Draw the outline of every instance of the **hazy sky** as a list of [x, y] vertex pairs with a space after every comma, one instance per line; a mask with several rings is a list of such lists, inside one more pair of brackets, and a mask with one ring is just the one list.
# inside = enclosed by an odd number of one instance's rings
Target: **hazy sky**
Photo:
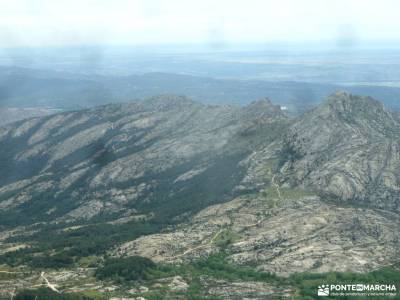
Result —
[[83, 0], [0, 0], [0, 46], [32, 46], [98, 44], [145, 44], [180, 43], [218, 44], [241, 43], [268, 43], [280, 41], [286, 42], [333, 41], [346, 44], [354, 42], [370, 40], [396, 40], [400, 35], [400, 2], [395, 0], [242, 0]]

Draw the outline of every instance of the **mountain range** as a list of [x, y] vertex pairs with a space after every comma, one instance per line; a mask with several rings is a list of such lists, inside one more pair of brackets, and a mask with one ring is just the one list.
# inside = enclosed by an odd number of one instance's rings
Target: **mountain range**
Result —
[[[369, 97], [336, 92], [319, 105], [304, 114], [292, 116], [266, 98], [241, 107], [200, 103], [183, 96], [165, 95], [128, 103], [107, 105], [81, 110], [64, 112], [15, 122], [0, 128], [0, 261], [9, 265], [34, 268], [46, 261], [66, 267], [88, 266], [82, 262], [90, 258], [123, 258], [141, 256], [163, 265], [188, 265], [222, 253], [229, 264], [242, 267], [251, 266], [257, 271], [287, 278], [301, 272], [319, 273], [330, 272], [369, 272], [399, 263], [400, 237], [400, 117], [381, 103]], [[214, 281], [212, 276], [205, 276], [198, 282], [206, 296], [259, 299], [294, 294], [294, 286], [289, 286], [279, 292], [276, 284], [262, 284], [258, 282]], [[116, 295], [141, 295], [143, 290], [130, 291], [118, 285], [112, 292]], [[184, 289], [169, 288], [167, 294], [172, 299], [184, 299]], [[92, 288], [103, 292], [111, 282], [90, 282]], [[183, 286], [193, 284], [189, 278], [174, 278], [176, 285]], [[146, 292], [161, 290], [153, 282], [145, 283]], [[64, 283], [66, 290], [79, 291], [76, 284]]]
[[310, 82], [250, 80], [232, 79], [219, 79], [181, 74], [174, 74], [157, 72], [123, 76], [89, 75], [47, 70], [2, 66], [0, 70], [0, 107], [8, 108], [13, 107], [53, 108], [67, 110], [80, 109], [118, 102], [130, 102], [134, 100], [156, 96], [160, 94], [170, 94], [185, 95], [196, 101], [207, 104], [233, 105], [244, 106], [255, 100], [267, 96], [287, 109], [290, 114], [298, 115], [314, 107], [330, 94], [337, 90], [344, 90], [349, 93], [372, 96], [384, 102], [386, 106], [396, 110], [400, 109], [398, 102], [400, 91], [399, 87], [391, 87], [375, 85], [371, 83], [367, 85], [344, 85]]

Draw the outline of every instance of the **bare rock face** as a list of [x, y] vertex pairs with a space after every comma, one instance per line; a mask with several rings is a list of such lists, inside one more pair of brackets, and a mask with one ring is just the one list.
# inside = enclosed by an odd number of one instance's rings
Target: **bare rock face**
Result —
[[188, 288], [188, 284], [185, 282], [181, 276], [175, 276], [172, 280], [168, 285], [169, 288], [173, 291], [184, 291]]
[[329, 97], [324, 104], [307, 113], [295, 121], [286, 132], [283, 138], [275, 148], [269, 146], [260, 151], [252, 158], [249, 176], [259, 178], [261, 166], [269, 160], [275, 160], [274, 169], [278, 172], [277, 179], [290, 186], [300, 186], [315, 190], [337, 200], [355, 204], [393, 210], [399, 210], [400, 172], [400, 123], [398, 117], [389, 111], [380, 103], [368, 97], [355, 96], [339, 92]]
[[207, 295], [220, 297], [223, 299], [251, 299], [255, 300], [270, 299], [281, 299], [290, 297], [290, 295], [294, 292], [288, 288], [284, 288], [265, 283], [259, 282], [232, 282], [221, 280], [203, 280], [203, 285], [207, 291]]
[[[172, 206], [181, 209], [167, 213], [172, 217], [188, 212], [200, 202], [202, 207], [229, 198], [235, 191], [234, 187], [241, 180], [242, 172], [239, 163], [251, 150], [253, 146], [249, 141], [259, 143], [257, 136], [260, 130], [286, 120], [278, 107], [267, 101], [241, 108], [202, 105], [185, 97], [166, 95], [135, 103], [110, 105], [93, 109], [59, 114], [20, 122], [2, 129], [0, 135], [0, 184], [2, 213], [9, 215], [17, 212], [30, 218], [20, 218], [23, 222], [88, 220], [100, 214], [106, 215], [121, 216], [126, 209], [141, 207], [147, 212], [158, 205], [161, 214]], [[31, 215], [32, 205], [40, 207], [46, 213]], [[185, 200], [195, 193], [191, 190], [196, 190], [198, 200], [189, 203]], [[276, 136], [269, 136], [260, 143], [267, 143]], [[175, 204], [167, 203], [175, 200]]]
[[[198, 213], [190, 224], [183, 224], [180, 229], [173, 232], [146, 236], [125, 244], [115, 250], [114, 255], [138, 255], [145, 256], [157, 261], [174, 262], [191, 261], [219, 251], [224, 246], [232, 263], [256, 266], [260, 270], [285, 276], [299, 272], [321, 272], [338, 271], [367, 272], [397, 261], [400, 247], [400, 217], [396, 214], [383, 211], [339, 206], [322, 202], [318, 196], [304, 196], [300, 190], [282, 189], [280, 199], [277, 194], [263, 194], [253, 197], [238, 198], [226, 203], [210, 207]], [[269, 206], [274, 201], [274, 207]]]

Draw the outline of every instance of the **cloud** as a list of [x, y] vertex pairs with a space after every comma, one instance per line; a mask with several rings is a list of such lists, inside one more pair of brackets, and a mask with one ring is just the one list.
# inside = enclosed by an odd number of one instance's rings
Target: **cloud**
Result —
[[396, 39], [400, 32], [400, 20], [397, 16], [400, 6], [399, 2], [392, 0], [371, 1], [351, 0], [282, 0], [278, 1], [266, 0], [168, 0], [51, 0], [0, 0], [0, 46], [26, 45], [30, 46], [45, 45], [96, 44], [100, 43], [113, 44], [210, 43], [272, 42], [277, 41], [315, 41], [341, 39], [347, 32], [342, 28], [351, 28], [353, 36], [358, 40], [379, 39]]

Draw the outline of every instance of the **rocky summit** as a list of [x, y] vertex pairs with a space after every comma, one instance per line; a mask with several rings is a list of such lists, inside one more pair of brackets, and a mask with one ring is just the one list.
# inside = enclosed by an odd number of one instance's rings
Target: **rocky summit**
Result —
[[[0, 260], [15, 266], [29, 265], [41, 258], [60, 258], [64, 254], [73, 259], [66, 266], [80, 267], [91, 289], [109, 292], [113, 295], [138, 297], [147, 293], [163, 291], [165, 299], [185, 299], [186, 291], [195, 285], [203, 291], [203, 297], [213, 296], [225, 299], [264, 299], [288, 297], [296, 293], [293, 280], [279, 288], [278, 278], [292, 278], [296, 273], [369, 272], [398, 263], [400, 244], [400, 118], [374, 99], [337, 92], [319, 106], [299, 117], [289, 117], [268, 99], [256, 101], [243, 108], [200, 104], [185, 97], [165, 95], [133, 103], [108, 105], [80, 111], [71, 111], [17, 122], [0, 128]], [[179, 269], [179, 277], [144, 281], [144, 285], [129, 289], [104, 281], [94, 281], [90, 266], [107, 265], [107, 259], [127, 259], [137, 257], [147, 258], [163, 267], [157, 272], [163, 272], [171, 266], [193, 266], [188, 269]], [[206, 259], [209, 272], [215, 257], [227, 264], [250, 272], [224, 278], [217, 272], [194, 278], [193, 268], [202, 268]], [[272, 280], [262, 282], [248, 270], [248, 266]], [[65, 291], [78, 291], [78, 286], [65, 283]], [[33, 277], [24, 277], [30, 283]]]
[[284, 144], [285, 150], [288, 154], [288, 159], [281, 169], [282, 175], [294, 184], [312, 188], [335, 198], [341, 201], [352, 202], [363, 207], [373, 207], [397, 211], [399, 210], [399, 194], [400, 146], [399, 142], [400, 126], [399, 118], [389, 111], [380, 103], [368, 97], [360, 97], [342, 93], [338, 93], [329, 97], [326, 103], [305, 115], [293, 125], [285, 138]]

